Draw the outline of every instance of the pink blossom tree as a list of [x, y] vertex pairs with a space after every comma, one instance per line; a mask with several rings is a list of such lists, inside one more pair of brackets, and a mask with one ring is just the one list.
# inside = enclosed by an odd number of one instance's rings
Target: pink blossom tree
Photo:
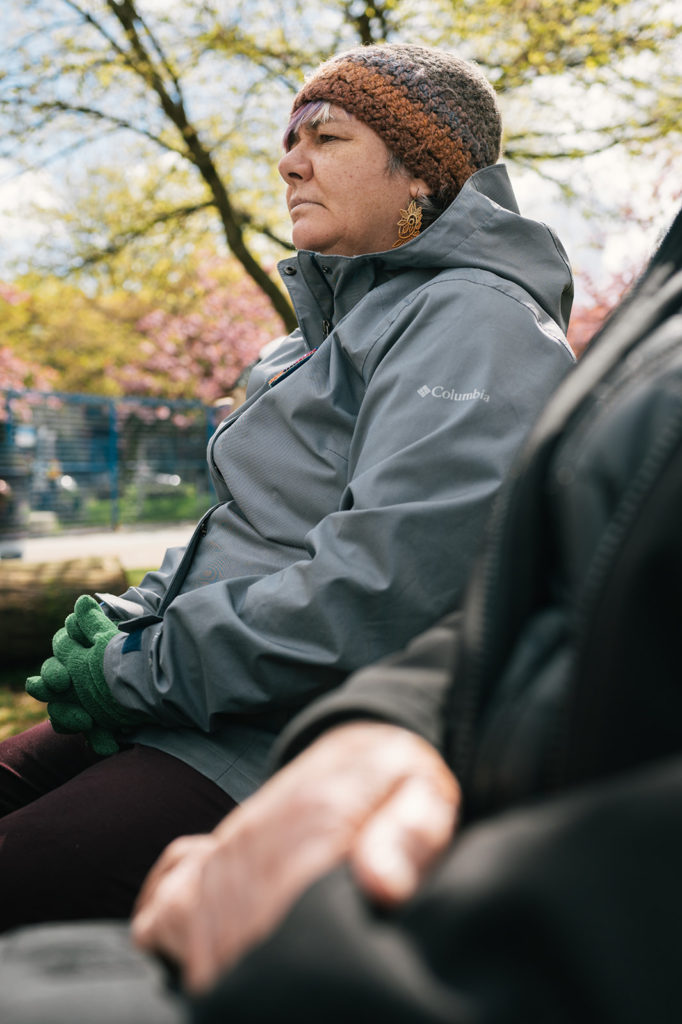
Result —
[[177, 311], [159, 306], [142, 316], [135, 325], [143, 340], [127, 365], [113, 372], [124, 394], [194, 399], [210, 404], [228, 394], [235, 386], [244, 369], [256, 361], [261, 348], [274, 337], [283, 334], [283, 324], [262, 291], [245, 274], [215, 255], [201, 257], [192, 277], [193, 298], [190, 306]]
[[633, 266], [613, 274], [605, 284], [599, 284], [591, 275], [583, 274], [583, 283], [589, 299], [575, 307], [572, 313], [567, 334], [569, 343], [577, 356], [582, 354], [596, 332], [602, 325], [610, 313], [624, 296], [639, 275], [642, 268]]

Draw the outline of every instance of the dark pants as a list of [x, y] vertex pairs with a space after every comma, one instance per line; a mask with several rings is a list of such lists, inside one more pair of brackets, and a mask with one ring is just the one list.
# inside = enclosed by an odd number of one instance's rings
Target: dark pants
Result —
[[135, 745], [105, 759], [94, 754], [80, 735], [57, 735], [47, 722], [0, 743], [0, 930], [35, 922], [128, 917], [145, 874], [168, 843], [180, 835], [210, 831], [236, 804], [218, 786], [176, 758], [147, 746]]

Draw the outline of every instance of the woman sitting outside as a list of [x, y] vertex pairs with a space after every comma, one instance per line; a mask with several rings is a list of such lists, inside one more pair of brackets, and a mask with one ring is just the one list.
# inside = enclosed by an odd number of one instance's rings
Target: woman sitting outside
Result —
[[271, 743], [300, 708], [362, 666], [387, 655], [457, 605], [492, 500], [535, 416], [574, 360], [563, 337], [573, 290], [566, 254], [549, 228], [520, 216], [505, 169], [498, 164], [501, 127], [494, 91], [475, 66], [439, 49], [387, 44], [350, 50], [321, 65], [296, 97], [280, 163], [297, 253], [279, 265], [298, 317], [298, 329], [254, 369], [245, 404], [221, 424], [209, 444], [208, 460], [219, 502], [203, 518], [186, 550], [171, 549], [160, 568], [121, 596], [83, 596], [54, 641], [54, 655], [26, 687], [48, 706], [50, 721], [0, 744], [0, 928], [45, 920], [127, 916], [148, 868], [174, 836], [210, 830], [264, 781]]

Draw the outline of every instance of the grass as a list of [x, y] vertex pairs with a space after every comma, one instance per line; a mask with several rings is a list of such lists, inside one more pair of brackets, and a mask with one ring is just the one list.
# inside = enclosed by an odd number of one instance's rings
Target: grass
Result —
[[[37, 701], [25, 692], [24, 685], [27, 676], [38, 672], [39, 666], [32, 665], [25, 668], [19, 667], [0, 670], [0, 741], [44, 720], [46, 716], [45, 705]], [[137, 585], [145, 574], [146, 569], [136, 569], [125, 572], [129, 585]]]
[[0, 673], [0, 741], [44, 720], [46, 716], [45, 706], [28, 695], [23, 688], [27, 674], [25, 670], [8, 670]]
[[[120, 499], [118, 511], [119, 521], [126, 524], [139, 523], [197, 521], [214, 501], [210, 494], [199, 492], [193, 484], [182, 484], [176, 487], [167, 488], [165, 492], [148, 493], [143, 486], [130, 485], [124, 489]], [[93, 499], [86, 501], [83, 520], [86, 526], [106, 526], [110, 524], [112, 511], [110, 499]]]

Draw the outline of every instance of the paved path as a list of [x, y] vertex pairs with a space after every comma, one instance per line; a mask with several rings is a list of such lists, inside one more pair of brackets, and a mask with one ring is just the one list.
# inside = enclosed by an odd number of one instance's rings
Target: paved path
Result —
[[117, 555], [125, 569], [154, 568], [160, 566], [165, 550], [169, 547], [184, 545], [191, 535], [195, 523], [182, 524], [143, 528], [122, 527], [114, 531], [71, 533], [46, 537], [26, 538], [16, 543], [16, 547], [20, 552], [22, 561], [29, 563], [68, 560], [77, 557], [85, 557], [97, 555]]

